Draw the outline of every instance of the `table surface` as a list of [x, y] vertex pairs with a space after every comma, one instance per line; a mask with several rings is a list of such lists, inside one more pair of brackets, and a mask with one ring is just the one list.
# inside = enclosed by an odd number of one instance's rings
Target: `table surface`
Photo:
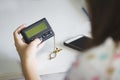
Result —
[[81, 7], [84, 6], [82, 0], [1, 0], [0, 3], [0, 29], [1, 27], [0, 36], [1, 36], [0, 41], [0, 77], [5, 77], [5, 74], [7, 77], [10, 72], [11, 74], [11, 76], [17, 73], [18, 73], [19, 76], [21, 73], [21, 69], [19, 57], [16, 50], [14, 46], [13, 33], [13, 32], [19, 25], [24, 24], [27, 26], [45, 17], [47, 18], [47, 19], [54, 31], [56, 36], [56, 42], [57, 46], [63, 49], [57, 56], [54, 60], [48, 60], [48, 57], [50, 53], [53, 49], [53, 38], [47, 40], [45, 46], [41, 49], [37, 55], [37, 58], [39, 62], [39, 71], [41, 75], [46, 74], [62, 72], [64, 72], [68, 70], [71, 64], [75, 59], [76, 55], [81, 52], [79, 52], [75, 50], [70, 49], [63, 45], [63, 42], [68, 39], [70, 38], [81, 34], [88, 35], [90, 31], [89, 20], [82, 10]]
[[[40, 76], [42, 80], [64, 80], [66, 75], [66, 72], [60, 72], [62, 73], [58, 73], [48, 74]], [[11, 80], [25, 80], [22, 76], [21, 78], [13, 79]]]

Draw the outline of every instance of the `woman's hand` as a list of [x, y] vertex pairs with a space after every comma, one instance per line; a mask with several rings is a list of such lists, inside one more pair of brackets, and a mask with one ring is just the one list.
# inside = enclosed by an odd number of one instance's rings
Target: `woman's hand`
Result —
[[21, 59], [21, 60], [29, 58], [35, 58], [36, 54], [41, 48], [43, 46], [43, 42], [42, 44], [40, 39], [36, 39], [29, 44], [25, 43], [23, 39], [22, 39], [20, 35], [20, 31], [26, 27], [23, 25], [20, 26], [20, 27], [15, 30], [14, 35], [15, 45]]
[[25, 28], [24, 25], [21, 25], [20, 27], [15, 30], [14, 35], [15, 45], [18, 52], [21, 60], [22, 68], [25, 79], [26, 80], [41, 80], [39, 75], [37, 71], [37, 61], [35, 57], [36, 57], [36, 54], [40, 49], [43, 45], [44, 44], [40, 42], [42, 41], [38, 39], [36, 39], [29, 44], [25, 43], [24, 41], [20, 36], [20, 31]]

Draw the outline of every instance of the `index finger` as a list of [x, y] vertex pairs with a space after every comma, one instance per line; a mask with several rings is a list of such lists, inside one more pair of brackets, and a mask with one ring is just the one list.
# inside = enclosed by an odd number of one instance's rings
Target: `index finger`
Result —
[[19, 35], [21, 30], [25, 28], [25, 27], [26, 26], [22, 25], [20, 26], [15, 30], [13, 34], [14, 36], [15, 43], [18, 42], [16, 43], [23, 42], [22, 39], [20, 39]]

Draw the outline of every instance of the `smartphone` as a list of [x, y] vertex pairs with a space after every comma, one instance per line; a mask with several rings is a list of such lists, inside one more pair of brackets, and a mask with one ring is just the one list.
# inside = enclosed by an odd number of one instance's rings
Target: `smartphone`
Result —
[[82, 51], [86, 49], [87, 47], [88, 41], [89, 41], [93, 40], [89, 37], [82, 35], [80, 35], [78, 36], [65, 41], [64, 44], [64, 45], [77, 50]]

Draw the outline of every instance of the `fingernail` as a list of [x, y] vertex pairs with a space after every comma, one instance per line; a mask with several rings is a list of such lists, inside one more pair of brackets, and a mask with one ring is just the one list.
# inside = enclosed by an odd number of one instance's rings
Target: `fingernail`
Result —
[[24, 26], [26, 26], [26, 24], [21, 24]]
[[41, 43], [42, 41], [42, 39], [41, 38], [37, 38], [35, 39]]
[[20, 26], [25, 27], [26, 27], [26, 24], [23, 24]]

